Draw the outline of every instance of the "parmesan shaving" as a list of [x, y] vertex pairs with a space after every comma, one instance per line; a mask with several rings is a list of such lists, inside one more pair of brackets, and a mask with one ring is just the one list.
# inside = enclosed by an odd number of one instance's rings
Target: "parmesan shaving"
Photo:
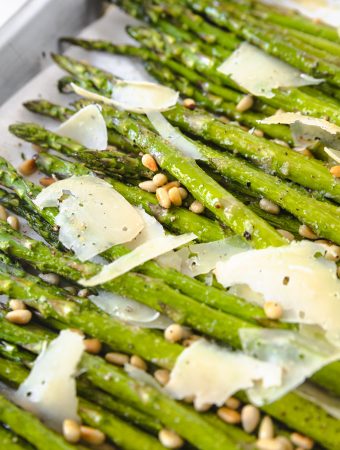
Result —
[[324, 151], [331, 159], [333, 161], [337, 163], [340, 163], [340, 149], [338, 150], [333, 149], [326, 147], [324, 147]]
[[143, 207], [135, 207], [135, 209], [142, 219], [144, 223], [144, 226], [140, 233], [131, 241], [124, 245], [131, 250], [135, 249], [140, 245], [145, 243], [155, 238], [160, 238], [165, 236], [165, 231], [162, 225], [152, 216], [144, 211]]
[[35, 200], [35, 204], [40, 208], [59, 206], [59, 213], [56, 217], [55, 222], [59, 227], [59, 239], [65, 247], [73, 251], [80, 260], [85, 261], [99, 254], [115, 245], [131, 241], [144, 228], [144, 221], [135, 209], [126, 201], [124, 197], [114, 190], [110, 184], [96, 177], [90, 176], [74, 177], [56, 182], [43, 190]]
[[257, 385], [247, 390], [247, 394], [251, 402], [258, 406], [273, 402], [303, 383], [308, 378], [323, 367], [339, 359], [340, 359], [340, 348], [334, 346], [324, 339], [307, 336], [292, 331], [258, 328], [244, 328], [239, 331], [243, 349], [247, 355], [275, 365], [282, 369], [282, 382], [281, 386], [266, 386]]
[[166, 316], [161, 314], [157, 311], [147, 306], [129, 298], [126, 298], [114, 293], [105, 291], [99, 291], [98, 295], [92, 295], [88, 298], [101, 309], [110, 315], [130, 324], [135, 325], [140, 327], [161, 329], [165, 329], [173, 322]]
[[197, 145], [192, 141], [187, 138], [178, 130], [169, 123], [161, 113], [157, 112], [150, 112], [146, 115], [155, 129], [163, 139], [167, 140], [170, 144], [178, 150], [185, 156], [190, 158], [204, 160], [205, 158], [201, 154], [199, 150]]
[[270, 98], [275, 95], [272, 91], [275, 89], [320, 84], [323, 80], [317, 79], [302, 73], [286, 63], [274, 57], [269, 55], [260, 49], [244, 41], [232, 54], [217, 70], [225, 75], [230, 76], [233, 81], [253, 95]]
[[337, 277], [337, 267], [335, 262], [329, 261], [324, 258], [325, 248], [321, 245], [307, 241], [293, 242], [289, 245], [281, 247], [271, 247], [259, 250], [252, 250], [234, 255], [227, 261], [217, 263], [215, 274], [219, 283], [228, 288], [233, 286], [233, 293], [262, 306], [265, 301], [275, 301], [283, 307], [283, 315], [282, 320], [296, 323], [318, 325], [327, 333], [327, 337], [335, 342], [340, 342], [340, 281]]
[[77, 333], [67, 330], [63, 330], [56, 339], [55, 339], [39, 354], [29, 375], [19, 387], [15, 396], [15, 401], [25, 409], [32, 412], [54, 429], [61, 431], [64, 419], [80, 420], [77, 413], [78, 407], [78, 401], [76, 395], [76, 387], [75, 378], [77, 367], [84, 350], [83, 338]]
[[152, 239], [139, 246], [129, 253], [121, 257], [109, 264], [104, 266], [98, 274], [88, 279], [82, 279], [78, 282], [84, 286], [94, 286], [105, 283], [120, 276], [145, 262], [182, 245], [184, 245], [197, 238], [192, 232], [178, 236], [168, 235], [168, 236]]
[[240, 352], [235, 352], [204, 340], [200, 339], [184, 350], [177, 359], [175, 366], [170, 375], [170, 379], [165, 388], [168, 393], [176, 399], [182, 399], [188, 396], [194, 396], [195, 407], [199, 408], [207, 404], [213, 404], [220, 406], [232, 395], [238, 391], [254, 387], [256, 382], [267, 387], [280, 386], [282, 377], [281, 369], [273, 364], [257, 360]]
[[164, 111], [172, 107], [177, 103], [179, 94], [172, 89], [155, 83], [147, 82], [130, 81], [122, 80], [116, 80], [112, 86], [112, 94], [111, 98], [98, 94], [83, 88], [71, 82], [71, 87], [75, 93], [82, 97], [114, 106], [127, 111], [139, 113], [145, 113], [153, 111]]
[[101, 112], [100, 105], [88, 105], [77, 112], [64, 122], [60, 126], [57, 130], [58, 135], [67, 137], [76, 141], [86, 148], [101, 151], [106, 149], [108, 145], [108, 137], [106, 124]]
[[340, 400], [331, 395], [319, 388], [308, 382], [297, 388], [296, 392], [299, 395], [307, 400], [308, 400], [320, 407], [326, 412], [333, 417], [340, 420]]

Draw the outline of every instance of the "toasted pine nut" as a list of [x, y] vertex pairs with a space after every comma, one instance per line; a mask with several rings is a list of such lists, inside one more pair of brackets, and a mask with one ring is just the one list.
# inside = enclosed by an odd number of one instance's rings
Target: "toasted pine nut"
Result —
[[241, 422], [241, 416], [239, 412], [229, 408], [225, 407], [222, 407], [217, 410], [217, 414], [221, 419], [227, 423], [232, 424], [237, 424]]
[[236, 106], [236, 110], [239, 112], [244, 112], [248, 110], [253, 106], [254, 102], [253, 96], [251, 95], [245, 95], [239, 102]]
[[87, 442], [88, 443], [95, 445], [99, 445], [105, 442], [105, 434], [101, 431], [97, 429], [90, 427], [81, 425], [80, 428], [81, 439]]
[[110, 363], [113, 364], [123, 366], [129, 362], [129, 356], [125, 354], [116, 352], [110, 352], [105, 355], [105, 360]]
[[147, 365], [145, 361], [140, 357], [137, 355], [132, 355], [130, 359], [130, 364], [139, 369], [145, 371], [147, 370]]
[[1, 205], [0, 206], [0, 220], [6, 221], [8, 216], [6, 209]]
[[228, 408], [236, 410], [237, 409], [240, 407], [241, 403], [236, 397], [229, 397], [225, 402], [225, 406], [229, 407]]
[[60, 276], [54, 273], [42, 273], [38, 275], [42, 280], [49, 284], [54, 285], [58, 285], [60, 282]]
[[20, 227], [20, 224], [18, 218], [15, 216], [10, 215], [10, 216], [7, 217], [7, 222], [14, 230], [18, 231]]
[[17, 299], [11, 299], [9, 302], [9, 306], [13, 311], [18, 310], [25, 310], [26, 308], [26, 307], [25, 303], [21, 300]]
[[189, 210], [190, 210], [196, 214], [200, 214], [203, 213], [204, 209], [204, 205], [200, 202], [196, 200], [194, 201], [193, 201], [189, 208]]
[[274, 426], [272, 420], [269, 416], [265, 416], [262, 420], [259, 428], [259, 432], [258, 436], [260, 440], [263, 439], [270, 439], [274, 438]]
[[313, 231], [311, 228], [304, 224], [299, 227], [299, 235], [307, 239], [314, 240], [318, 238], [318, 237]]
[[148, 154], [144, 154], [142, 157], [142, 163], [145, 167], [154, 172], [156, 172], [158, 169], [157, 163], [156, 162], [152, 155]]
[[19, 172], [24, 176], [28, 176], [33, 174], [37, 169], [36, 163], [35, 159], [31, 158], [32, 159], [28, 159], [22, 162], [19, 167]]
[[171, 206], [171, 202], [169, 197], [168, 192], [165, 186], [161, 187], [156, 189], [156, 196], [159, 203], [162, 208], [169, 209]]
[[85, 348], [86, 352], [93, 354], [97, 354], [100, 353], [102, 346], [101, 342], [96, 338], [93, 338], [89, 339], [84, 339], [83, 343], [84, 343]]
[[184, 443], [183, 440], [178, 434], [171, 430], [167, 429], [163, 428], [165, 429], [160, 430], [158, 435], [159, 439], [159, 440], [164, 447], [171, 449], [177, 449], [183, 446]]
[[325, 258], [331, 261], [337, 262], [340, 258], [340, 246], [336, 245], [329, 245], [326, 251]]
[[156, 187], [160, 187], [168, 183], [168, 179], [166, 175], [162, 173], [155, 174], [152, 180]]
[[260, 450], [286, 450], [286, 446], [281, 442], [274, 438], [272, 439], [259, 439], [256, 443], [256, 448]]
[[188, 197], [188, 193], [186, 189], [182, 187], [180, 187], [178, 188], [181, 196], [182, 200], [184, 200]]
[[9, 322], [20, 325], [24, 325], [30, 322], [32, 315], [31, 311], [30, 311], [26, 309], [20, 309], [12, 311], [11, 311], [7, 313], [5, 317]]
[[281, 229], [277, 229], [277, 232], [280, 234], [289, 241], [293, 241], [295, 238], [293, 234], [286, 230]]
[[169, 182], [163, 186], [168, 192], [172, 187], [180, 187], [180, 185], [179, 181], [172, 181], [170, 182]]
[[254, 129], [250, 129], [249, 132], [250, 133], [258, 137], [262, 137], [264, 136], [264, 132], [263, 131], [259, 129], [253, 128]]
[[266, 315], [269, 319], [277, 320], [281, 318], [283, 314], [283, 310], [281, 306], [277, 303], [272, 301], [268, 301], [264, 303], [263, 308]]
[[188, 337], [188, 333], [186, 329], [182, 326], [178, 324], [175, 323], [170, 325], [165, 329], [164, 334], [165, 339], [171, 342], [176, 342], [180, 341], [185, 338]]
[[299, 433], [295, 432], [291, 434], [290, 438], [293, 444], [297, 446], [301, 447], [306, 450], [312, 450], [314, 446], [314, 443], [312, 439]]
[[66, 441], [71, 443], [75, 443], [79, 442], [81, 434], [80, 427], [80, 426], [76, 421], [69, 419], [65, 419], [63, 422], [62, 428], [63, 432], [63, 435]]
[[283, 436], [278, 436], [277, 435], [276, 440], [281, 446], [281, 449], [284, 450], [294, 450], [293, 446], [291, 442], [287, 437]]
[[261, 209], [271, 214], [275, 214], [276, 215], [280, 213], [280, 208], [278, 205], [271, 201], [265, 198], [263, 198], [259, 201], [259, 205]]
[[218, 118], [221, 122], [226, 124], [230, 123], [230, 119], [228, 117], [221, 115], [223, 116], [219, 116]]
[[40, 178], [39, 182], [43, 187], [47, 187], [56, 182], [57, 180], [55, 178], [51, 177], [43, 177], [41, 178]]
[[86, 288], [79, 290], [77, 294], [78, 297], [85, 298], [89, 296], [90, 292], [87, 288]]
[[307, 148], [301, 148], [295, 147], [293, 150], [307, 157], [312, 158], [314, 157], [313, 153]]
[[157, 187], [153, 180], [146, 180], [148, 181], [144, 181], [138, 184], [139, 188], [147, 192], [154, 193], [156, 192], [157, 188]]
[[243, 428], [247, 433], [251, 433], [255, 430], [259, 423], [260, 419], [260, 413], [258, 409], [254, 406], [250, 404], [243, 406], [241, 413], [241, 419]]
[[330, 170], [330, 172], [334, 177], [339, 178], [340, 176], [340, 165], [335, 165], [337, 166], [333, 166]]
[[168, 370], [164, 369], [159, 369], [154, 372], [154, 378], [162, 385], [166, 385], [168, 382], [170, 377], [170, 373]]
[[195, 410], [201, 412], [205, 412], [209, 410], [211, 408], [212, 404], [208, 403], [204, 403], [206, 404], [203, 404], [199, 406], [195, 406]]
[[169, 198], [172, 204], [176, 206], [181, 206], [182, 202], [182, 198], [178, 187], [172, 187], [168, 192]]
[[194, 99], [190, 98], [185, 98], [183, 101], [183, 105], [186, 109], [187, 108], [191, 110], [194, 110], [196, 106], [196, 103]]
[[282, 140], [278, 139], [272, 139], [272, 142], [277, 143], [275, 144], [280, 145], [288, 148], [290, 147], [289, 144]]

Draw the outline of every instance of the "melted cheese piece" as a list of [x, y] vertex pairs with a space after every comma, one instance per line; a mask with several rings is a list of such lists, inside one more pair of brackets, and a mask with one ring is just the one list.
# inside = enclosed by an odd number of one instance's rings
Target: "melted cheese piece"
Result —
[[112, 97], [109, 98], [85, 89], [73, 83], [70, 84], [74, 92], [80, 96], [88, 99], [105, 103], [132, 112], [141, 113], [145, 113], [153, 111], [164, 111], [172, 107], [177, 103], [179, 94], [172, 89], [155, 83], [147, 82], [142, 82], [122, 80], [117, 80], [112, 86]]
[[59, 213], [56, 218], [55, 222], [59, 227], [59, 238], [65, 247], [72, 250], [81, 261], [87, 260], [103, 252], [112, 246], [130, 241], [144, 228], [143, 220], [136, 210], [126, 201], [124, 197], [114, 190], [110, 184], [96, 177], [90, 176], [74, 177], [56, 182], [43, 190], [35, 200], [35, 204], [40, 208], [59, 206]]
[[141, 265], [147, 261], [155, 258], [160, 255], [168, 252], [175, 248], [182, 246], [195, 239], [196, 239], [196, 235], [192, 233], [188, 233], [178, 236], [168, 235], [164, 237], [157, 238], [150, 240], [139, 246], [131, 252], [121, 257], [109, 264], [104, 266], [98, 274], [88, 279], [82, 279], [78, 282], [84, 286], [94, 286], [105, 283], [131, 270], [136, 267]]
[[58, 134], [72, 139], [87, 148], [90, 149], [101, 151], [106, 149], [108, 145], [108, 137], [106, 124], [101, 112], [99, 105], [88, 105], [77, 112], [64, 122], [60, 126], [57, 130]]
[[337, 277], [336, 270], [336, 264], [320, 256], [326, 251], [321, 245], [307, 241], [300, 242], [293, 242], [289, 245], [281, 247], [271, 247], [260, 250], [252, 250], [234, 255], [227, 261], [217, 263], [216, 272], [217, 281], [225, 287], [235, 286], [233, 291], [236, 295], [240, 295], [248, 301], [263, 305], [264, 301], [274, 301], [280, 304], [284, 310], [283, 321], [317, 325], [327, 332], [328, 338], [340, 342], [340, 281]]
[[157, 112], [151, 112], [147, 114], [148, 118], [155, 129], [163, 139], [167, 140], [171, 145], [181, 152], [184, 156], [195, 159], [205, 160], [206, 158], [203, 157], [200, 152], [197, 145], [192, 141], [187, 138], [178, 130], [169, 123], [161, 113]]
[[256, 405], [261, 406], [264, 404], [273, 402], [303, 383], [308, 378], [323, 367], [339, 359], [340, 359], [340, 348], [334, 346], [324, 339], [310, 335], [306, 336], [296, 332], [291, 331], [259, 328], [245, 328], [240, 330], [240, 336], [243, 349], [246, 354], [265, 362], [273, 364], [281, 368], [282, 372], [282, 382], [281, 386], [266, 387], [257, 385], [247, 390], [247, 394], [251, 402]]
[[67, 330], [63, 330], [55, 340], [54, 340], [39, 354], [29, 375], [17, 390], [14, 400], [24, 408], [32, 412], [56, 430], [61, 431], [63, 422], [66, 419], [80, 420], [77, 413], [78, 407], [78, 402], [76, 394], [76, 386], [75, 377], [78, 364], [84, 350], [83, 338], [77, 333]]
[[166, 329], [172, 322], [167, 316], [161, 314], [157, 311], [147, 306], [129, 298], [126, 298], [114, 293], [105, 291], [99, 291], [98, 295], [92, 295], [88, 298], [101, 309], [110, 315], [130, 324], [146, 328]]
[[273, 89], [288, 87], [294, 87], [319, 84], [324, 80], [316, 79], [299, 71], [286, 63], [274, 57], [269, 55], [260, 49], [244, 41], [232, 54], [217, 70], [225, 75], [230, 76], [232, 80], [252, 94], [258, 96], [270, 98], [274, 96]]
[[188, 396], [195, 396], [194, 405], [199, 408], [207, 404], [213, 404], [220, 406], [232, 395], [241, 390], [248, 389], [254, 386], [256, 382], [263, 384], [266, 388], [281, 385], [282, 376], [281, 369], [273, 364], [257, 360], [240, 352], [234, 352], [201, 339], [197, 341], [183, 351], [177, 359], [175, 366], [170, 375], [170, 379], [165, 388], [170, 395], [177, 399], [182, 399]]

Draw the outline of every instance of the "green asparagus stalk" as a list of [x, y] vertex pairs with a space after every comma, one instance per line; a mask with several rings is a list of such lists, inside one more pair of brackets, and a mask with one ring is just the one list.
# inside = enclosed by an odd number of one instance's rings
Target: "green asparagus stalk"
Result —
[[2, 449], [11, 450], [33, 450], [33, 448], [29, 444], [25, 442], [16, 435], [8, 430], [0, 426], [0, 446]]

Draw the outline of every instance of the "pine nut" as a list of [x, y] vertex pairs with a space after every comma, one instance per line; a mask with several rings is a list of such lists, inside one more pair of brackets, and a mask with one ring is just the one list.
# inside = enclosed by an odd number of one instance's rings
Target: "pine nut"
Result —
[[110, 363], [113, 364], [121, 366], [123, 366], [129, 362], [129, 356], [125, 354], [116, 352], [110, 352], [105, 355], [105, 360]]
[[154, 193], [156, 192], [157, 188], [157, 187], [153, 180], [146, 180], [148, 181], [144, 181], [138, 184], [139, 188], [147, 192]]
[[277, 229], [277, 232], [280, 234], [289, 241], [293, 241], [295, 238], [295, 236], [290, 232], [286, 230], [281, 229]]
[[173, 181], [169, 182], [163, 186], [168, 192], [171, 188], [176, 187], [180, 187], [180, 185], [179, 181]]
[[42, 273], [38, 275], [42, 280], [49, 284], [54, 285], [58, 285], [60, 282], [60, 276], [54, 273], [46, 273], [44, 274]]
[[85, 426], [80, 426], [80, 429], [81, 439], [92, 445], [99, 445], [105, 442], [105, 434], [101, 431], [97, 429], [91, 427]]
[[141, 160], [143, 165], [150, 170], [154, 172], [156, 172], [158, 169], [157, 163], [156, 162], [152, 155], [148, 154], [144, 154]]
[[137, 355], [132, 355], [130, 359], [130, 364], [139, 369], [145, 371], [147, 370], [147, 365], [145, 361], [140, 357]]
[[200, 202], [196, 200], [190, 205], [189, 210], [196, 214], [200, 214], [203, 213], [204, 209], [204, 205]]
[[233, 397], [229, 397], [225, 402], [225, 406], [229, 407], [228, 408], [236, 410], [237, 409], [241, 406], [241, 403], [237, 398]]
[[47, 187], [56, 182], [57, 180], [55, 178], [51, 177], [43, 177], [41, 178], [40, 178], [39, 182], [43, 187]]
[[278, 205], [271, 201], [265, 198], [263, 198], [259, 201], [259, 205], [261, 209], [271, 214], [275, 214], [276, 215], [280, 213], [280, 208]]
[[159, 369], [154, 372], [154, 378], [162, 385], [166, 385], [168, 382], [170, 377], [170, 373], [168, 370], [164, 369]]
[[64, 290], [71, 294], [72, 295], [76, 295], [77, 293], [77, 289], [73, 286], [66, 286], [65, 288], [64, 286]]
[[71, 443], [75, 443], [79, 442], [81, 434], [80, 427], [80, 426], [76, 421], [69, 419], [64, 419], [62, 427], [63, 435], [66, 441]]
[[84, 289], [79, 290], [77, 294], [78, 297], [85, 298], [89, 296], [90, 292], [88, 289], [84, 288]]
[[24, 176], [28, 176], [33, 174], [37, 169], [36, 163], [35, 159], [31, 158], [32, 159], [28, 159], [22, 162], [19, 167], [19, 172]]
[[32, 149], [38, 153], [45, 151], [45, 150], [42, 146], [35, 144], [30, 145], [32, 146]]
[[274, 427], [272, 419], [268, 416], [265, 416], [261, 422], [259, 429], [259, 432], [258, 436], [260, 440], [265, 439], [270, 439], [274, 438]]
[[184, 396], [183, 400], [185, 403], [192, 404], [194, 402], [195, 398], [195, 396], [194, 395], [190, 395], [185, 397]]
[[168, 192], [169, 198], [172, 204], [176, 206], [181, 206], [182, 202], [182, 198], [178, 187], [172, 187]]
[[206, 404], [203, 404], [199, 406], [195, 406], [195, 410], [199, 412], [205, 412], [209, 410], [212, 406], [212, 404], [208, 403], [204, 403]]
[[268, 301], [264, 303], [263, 307], [265, 314], [268, 318], [273, 320], [277, 320], [281, 318], [283, 314], [283, 310], [281, 306], [277, 303], [272, 301]]
[[178, 434], [171, 430], [167, 429], [163, 428], [165, 429], [160, 430], [159, 435], [158, 433], [159, 440], [164, 447], [171, 449], [177, 449], [183, 446], [184, 442], [183, 440]]
[[164, 334], [165, 339], [171, 342], [177, 342], [183, 339], [188, 336], [188, 334], [186, 330], [183, 326], [174, 323], [170, 325], [165, 329]]
[[182, 200], [184, 200], [188, 197], [188, 193], [186, 189], [182, 187], [180, 187], [178, 188], [181, 196]]
[[260, 450], [286, 450], [282, 443], [276, 439], [261, 439], [257, 441], [256, 442], [256, 448]]
[[236, 110], [239, 112], [244, 112], [248, 110], [253, 106], [254, 102], [253, 96], [251, 95], [247, 95], [243, 97], [236, 106]]
[[85, 348], [86, 352], [93, 354], [97, 354], [100, 353], [102, 346], [101, 342], [96, 338], [93, 338], [89, 339], [84, 339], [83, 343], [84, 343]]
[[314, 240], [318, 238], [318, 237], [313, 231], [311, 228], [304, 224], [300, 226], [298, 231], [299, 231], [300, 236], [301, 236], [307, 239]]
[[13, 229], [17, 231], [19, 230], [20, 226], [20, 224], [18, 218], [15, 216], [10, 215], [10, 216], [7, 217], [7, 222], [11, 227]]
[[313, 153], [307, 148], [296, 148], [296, 146], [293, 150], [307, 157], [312, 158], [314, 157]]
[[282, 450], [294, 450], [292, 444], [288, 438], [284, 436], [278, 436], [277, 438], [276, 436], [276, 441], [280, 443], [281, 445]]
[[250, 130], [249, 129], [249, 133], [254, 135], [258, 137], [262, 137], [264, 136], [264, 132], [263, 131], [259, 129], [254, 128]]
[[226, 124], [230, 123], [230, 119], [228, 117], [221, 115], [223, 116], [219, 116], [218, 118], [222, 123]]
[[288, 148], [290, 147], [289, 144], [282, 140], [278, 139], [273, 139], [272, 142], [277, 143], [275, 144], [280, 145]]
[[196, 103], [194, 99], [190, 98], [185, 98], [183, 101], [183, 105], [186, 109], [187, 108], [191, 110], [194, 110], [196, 106]]
[[156, 196], [159, 203], [162, 208], [169, 209], [171, 206], [171, 202], [169, 197], [168, 192], [165, 186], [161, 187], [156, 189]]
[[260, 421], [260, 414], [259, 409], [254, 406], [249, 404], [243, 407], [241, 413], [241, 420], [243, 428], [247, 433], [251, 433], [255, 430], [258, 425]]
[[329, 245], [327, 249], [325, 254], [325, 258], [328, 260], [336, 262], [339, 261], [340, 257], [340, 246], [336, 245]]
[[330, 170], [330, 172], [334, 177], [339, 178], [340, 176], [340, 165], [335, 165], [337, 166], [333, 166]]
[[18, 310], [25, 310], [26, 308], [26, 307], [25, 303], [21, 300], [17, 299], [11, 299], [9, 302], [9, 306], [13, 311]]
[[152, 180], [154, 184], [158, 187], [160, 187], [168, 183], [168, 179], [166, 175], [162, 173], [155, 174]]
[[217, 413], [218, 417], [227, 423], [232, 424], [237, 424], [241, 422], [241, 416], [239, 412], [229, 408], [225, 407], [222, 407], [217, 410]]
[[9, 322], [20, 325], [24, 325], [30, 322], [32, 315], [31, 311], [30, 311], [26, 309], [20, 309], [12, 311], [11, 311], [7, 313], [5, 317]]
[[301, 447], [306, 450], [312, 450], [314, 446], [314, 443], [312, 439], [299, 433], [295, 432], [291, 434], [290, 438], [293, 444], [297, 446]]
[[5, 221], [7, 220], [8, 215], [5, 208], [1, 205], [0, 206], [0, 220]]

